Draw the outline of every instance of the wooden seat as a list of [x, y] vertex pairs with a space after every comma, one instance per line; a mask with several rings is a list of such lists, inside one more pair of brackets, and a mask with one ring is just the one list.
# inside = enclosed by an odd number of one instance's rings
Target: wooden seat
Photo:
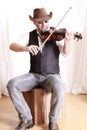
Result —
[[[25, 92], [23, 93], [24, 97], [27, 102], [29, 106], [30, 107], [34, 122], [35, 125], [46, 124], [50, 123], [49, 122], [49, 119], [48, 115], [49, 117], [50, 105], [51, 97], [51, 93], [46, 92], [44, 89], [36, 88], [38, 89], [35, 89], [29, 92]], [[61, 112], [61, 117], [63, 117], [63, 108]]]
[[25, 99], [27, 102], [29, 106], [30, 107], [34, 122], [35, 125], [47, 123], [49, 122], [48, 115], [49, 115], [50, 107], [51, 93], [45, 92], [45, 90], [41, 89], [37, 88], [39, 89], [35, 89], [30, 92], [24, 92], [23, 94], [25, 98]]

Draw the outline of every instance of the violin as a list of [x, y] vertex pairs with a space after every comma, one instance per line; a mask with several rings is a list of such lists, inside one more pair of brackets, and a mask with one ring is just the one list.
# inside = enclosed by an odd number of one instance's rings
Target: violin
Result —
[[[49, 38], [49, 40], [53, 40], [60, 41], [64, 39], [65, 37], [65, 33], [67, 32], [66, 28], [62, 28], [58, 30], [55, 30]], [[49, 31], [54, 29], [54, 27], [50, 27], [50, 30], [46, 31], [41, 33], [41, 37], [43, 41], [50, 35], [51, 31]], [[73, 34], [74, 40], [75, 38], [78, 42], [79, 39], [82, 39], [82, 37], [81, 33], [76, 32], [76, 33]]]

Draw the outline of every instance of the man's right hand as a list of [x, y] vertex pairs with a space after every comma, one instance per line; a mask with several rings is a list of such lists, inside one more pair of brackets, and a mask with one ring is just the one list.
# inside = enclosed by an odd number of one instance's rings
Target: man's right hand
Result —
[[39, 51], [39, 47], [36, 45], [31, 45], [25, 48], [27, 49], [24, 51], [28, 51], [33, 55], [37, 55], [38, 51]]

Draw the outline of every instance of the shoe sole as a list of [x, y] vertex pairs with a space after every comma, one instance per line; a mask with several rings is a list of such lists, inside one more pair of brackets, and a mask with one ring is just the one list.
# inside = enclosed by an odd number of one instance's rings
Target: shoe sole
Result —
[[33, 127], [35, 125], [30, 125], [32, 126], [27, 126], [27, 129], [29, 129]]

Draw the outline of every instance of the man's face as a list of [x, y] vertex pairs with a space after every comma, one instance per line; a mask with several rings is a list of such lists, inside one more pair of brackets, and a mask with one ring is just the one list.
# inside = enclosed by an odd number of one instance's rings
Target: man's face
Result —
[[41, 21], [37, 22], [37, 21], [33, 23], [36, 25], [37, 29], [43, 32], [47, 30], [49, 26], [49, 25], [48, 21]]

